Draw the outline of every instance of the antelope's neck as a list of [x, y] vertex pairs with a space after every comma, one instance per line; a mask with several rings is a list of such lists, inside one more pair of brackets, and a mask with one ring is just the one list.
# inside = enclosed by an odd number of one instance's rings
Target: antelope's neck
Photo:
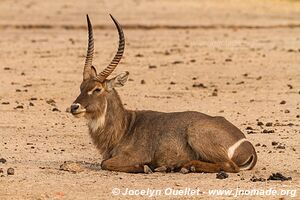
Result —
[[121, 139], [126, 132], [130, 125], [131, 117], [132, 113], [124, 108], [122, 103], [116, 91], [114, 90], [107, 96], [103, 111], [100, 115], [96, 116], [88, 121], [89, 132], [93, 141], [96, 146], [104, 156], [110, 152]]

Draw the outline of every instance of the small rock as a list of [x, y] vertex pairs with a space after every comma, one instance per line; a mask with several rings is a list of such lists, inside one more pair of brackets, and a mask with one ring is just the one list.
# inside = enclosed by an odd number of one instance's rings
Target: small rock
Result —
[[3, 158], [0, 158], [0, 163], [4, 163], [3, 164], [7, 162], [7, 160]]
[[60, 166], [60, 170], [64, 171], [68, 171], [74, 173], [76, 173], [84, 171], [84, 170], [83, 166], [78, 163], [74, 162], [65, 162]]
[[265, 182], [266, 180], [266, 179], [259, 177], [261, 178], [257, 178], [257, 177], [253, 175], [250, 179], [250, 181], [255, 182]]
[[46, 99], [46, 103], [51, 105], [54, 106], [55, 106], [56, 103], [55, 100], [51, 99], [47, 100]]
[[7, 170], [7, 174], [10, 175], [14, 175], [15, 171], [14, 173], [14, 168], [8, 168]]
[[29, 106], [33, 106], [35, 105], [31, 102], [30, 101]]
[[285, 146], [283, 144], [279, 144], [276, 148], [277, 149], [285, 149]]
[[170, 83], [171, 85], [175, 85], [176, 83], [172, 81]]
[[212, 96], [218, 96], [218, 90], [215, 88], [212, 94]]
[[155, 65], [149, 65], [149, 69], [153, 69], [158, 67]]
[[249, 126], [245, 128], [247, 129], [245, 130], [255, 130], [251, 127]]
[[274, 146], [278, 145], [278, 142], [274, 141], [273, 140], [271, 144], [273, 145], [271, 146]]
[[60, 112], [60, 110], [59, 109], [55, 107], [55, 108], [52, 109], [53, 112]]
[[224, 60], [226, 61], [224, 62], [231, 62], [233, 60], [229, 58], [228, 58]]
[[[196, 83], [192, 85], [192, 87], [203, 88], [207, 88], [207, 86], [206, 86], [202, 83]], [[193, 80], [194, 80], [194, 79], [193, 78]]]
[[145, 80], [140, 80], [142, 81], [139, 83], [144, 84], [146, 83]]
[[260, 145], [262, 144], [258, 143], [254, 146], [258, 147], [256, 146], [262, 146]]
[[176, 61], [172, 62], [172, 64], [182, 64], [184, 62], [182, 61]]
[[279, 103], [283, 105], [284, 104], [286, 104], [286, 102], [287, 101], [283, 100]]
[[229, 175], [225, 172], [223, 171], [221, 171], [217, 173], [216, 176], [217, 179], [224, 179], [228, 178]]
[[21, 105], [19, 105], [14, 108], [16, 109], [21, 109], [25, 108]]
[[272, 176], [271, 174], [267, 180], [279, 180], [283, 181], [292, 180], [292, 178], [290, 177], [286, 177], [280, 173], [279, 172], [275, 173], [272, 173]]
[[263, 122], [259, 121], [257, 123], [258, 126], [263, 126], [265, 124]]
[[37, 100], [37, 98], [35, 97], [31, 97], [30, 100], [33, 101]]
[[285, 113], [289, 113], [291, 112], [287, 109], [283, 112]]
[[287, 86], [290, 88], [288, 89], [293, 89], [293, 86], [291, 84], [287, 84]]
[[145, 57], [141, 54], [139, 53], [134, 56], [136, 57]]
[[5, 105], [9, 105], [11, 103], [7, 102], [2, 102], [1, 104]]
[[272, 126], [274, 124], [271, 122], [267, 122], [266, 125], [268, 127]]
[[276, 131], [272, 130], [269, 130], [265, 129], [261, 132], [264, 133], [269, 134], [270, 133], [274, 133]]

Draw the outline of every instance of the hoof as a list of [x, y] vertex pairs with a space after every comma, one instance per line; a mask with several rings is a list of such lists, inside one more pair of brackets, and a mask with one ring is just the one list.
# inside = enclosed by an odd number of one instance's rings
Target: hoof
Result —
[[149, 166], [148, 165], [144, 165], [144, 173], [146, 174], [150, 174], [154, 172], [149, 168]]
[[157, 168], [155, 168], [154, 171], [157, 172], [166, 172], [167, 171], [167, 167], [163, 166]]
[[183, 174], [185, 174], [189, 173], [189, 170], [185, 168], [181, 168], [180, 172]]
[[190, 169], [191, 172], [196, 172], [196, 168], [193, 166], [191, 166]]

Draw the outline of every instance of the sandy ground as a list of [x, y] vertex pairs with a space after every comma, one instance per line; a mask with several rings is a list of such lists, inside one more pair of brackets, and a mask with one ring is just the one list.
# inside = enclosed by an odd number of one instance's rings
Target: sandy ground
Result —
[[[214, 199], [237, 199], [233, 195], [223, 196], [209, 196], [208, 192], [212, 189], [237, 189], [248, 190], [253, 189], [296, 190], [298, 194], [294, 199], [300, 199], [300, 143], [300, 1], [252, 1], [201, 1], [192, 0], [178, 1], [165, 0], [139, 1], [134, 0], [126, 1], [41, 1], [1, 0], [0, 5], [0, 142], [0, 158], [5, 158], [7, 162], [0, 165], [0, 199], [140, 199], [149, 197], [140, 195], [128, 196], [112, 194], [113, 188], [119, 188], [122, 193], [128, 188], [133, 190], [150, 188], [163, 191], [168, 188], [175, 190], [188, 188], [201, 190], [199, 196], [171, 196], [163, 195], [152, 197], [152, 199]], [[222, 115], [241, 129], [257, 148], [258, 162], [254, 170], [231, 174], [225, 180], [216, 179], [216, 174], [203, 174], [155, 173], [150, 175], [132, 174], [86, 169], [81, 172], [75, 173], [59, 170], [64, 161], [96, 163], [101, 163], [101, 157], [91, 142], [84, 119], [75, 119], [65, 111], [79, 94], [79, 85], [81, 81], [87, 40], [85, 22], [85, 13], [89, 13], [95, 28], [96, 57], [94, 61], [99, 71], [108, 63], [116, 50], [117, 42], [117, 34], [107, 13], [112, 13], [124, 27], [127, 44], [124, 58], [115, 73], [127, 70], [131, 72], [130, 80], [125, 87], [118, 90], [126, 107], [130, 109], [149, 109], [169, 112], [174, 111], [194, 110], [213, 115]], [[292, 177], [291, 181], [274, 181], [252, 182], [250, 177], [265, 178], [276, 172]], [[292, 195], [280, 196], [263, 196], [244, 196], [244, 199], [277, 199], [281, 198], [290, 199]], [[14, 168], [14, 175], [7, 175], [7, 168]], [[192, 86], [201, 83], [205, 88]], [[262, 127], [257, 125], [258, 121], [263, 123]]]

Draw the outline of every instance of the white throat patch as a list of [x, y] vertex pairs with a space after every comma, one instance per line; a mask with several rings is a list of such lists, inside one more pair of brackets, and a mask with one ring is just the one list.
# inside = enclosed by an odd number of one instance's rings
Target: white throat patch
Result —
[[105, 119], [107, 110], [107, 100], [105, 100], [105, 107], [103, 112], [97, 119], [93, 119], [88, 122], [88, 126], [91, 131], [94, 132], [98, 130], [98, 129], [102, 129], [105, 123]]

